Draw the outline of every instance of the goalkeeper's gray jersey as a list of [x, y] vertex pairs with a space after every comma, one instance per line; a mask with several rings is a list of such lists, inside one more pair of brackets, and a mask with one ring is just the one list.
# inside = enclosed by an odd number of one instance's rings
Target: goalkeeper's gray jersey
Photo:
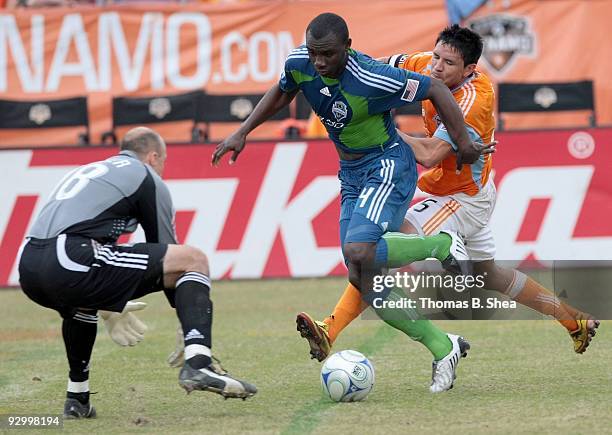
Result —
[[52, 238], [62, 234], [76, 234], [91, 238], [103, 243], [115, 242], [122, 233], [134, 231], [139, 222], [143, 228], [148, 243], [176, 243], [174, 224], [174, 211], [169, 191], [166, 185], [151, 167], [141, 162], [132, 151], [122, 151], [121, 153], [108, 159], [79, 167], [66, 175], [56, 187], [31, 228], [28, 237], [43, 239]]

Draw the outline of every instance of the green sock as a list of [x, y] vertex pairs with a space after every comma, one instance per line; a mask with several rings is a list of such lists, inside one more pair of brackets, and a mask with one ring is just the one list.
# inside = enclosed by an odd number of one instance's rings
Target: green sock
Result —
[[[421, 343], [431, 352], [435, 361], [447, 356], [452, 349], [452, 344], [446, 334], [429, 320], [422, 317], [419, 312], [411, 308], [375, 308], [373, 307], [378, 316], [390, 326], [403, 332], [412, 339]], [[406, 296], [399, 290], [394, 287], [390, 292], [385, 301], [400, 301]]]
[[441, 261], [447, 258], [450, 253], [451, 239], [447, 234], [442, 233], [432, 236], [409, 235], [397, 232], [388, 232], [382, 236], [387, 248], [387, 260], [385, 265], [390, 268], [396, 268], [405, 266], [415, 261], [419, 261], [428, 258], [435, 258]]

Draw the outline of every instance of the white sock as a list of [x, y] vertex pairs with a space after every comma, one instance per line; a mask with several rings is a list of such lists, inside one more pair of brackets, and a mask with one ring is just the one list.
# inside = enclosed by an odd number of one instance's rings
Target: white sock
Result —
[[188, 360], [193, 357], [197, 355], [203, 355], [211, 358], [211, 349], [203, 345], [197, 344], [190, 344], [185, 347], [185, 360]]
[[89, 392], [89, 382], [88, 380], [80, 382], [74, 382], [69, 379], [68, 381], [67, 390], [68, 392], [77, 393], [82, 393]]

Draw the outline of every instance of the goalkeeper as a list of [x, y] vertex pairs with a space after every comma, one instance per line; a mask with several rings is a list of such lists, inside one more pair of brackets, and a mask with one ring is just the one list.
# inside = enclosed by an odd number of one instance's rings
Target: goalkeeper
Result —
[[[62, 333], [70, 369], [64, 411], [65, 418], [92, 418], [96, 413], [89, 400], [89, 365], [97, 331], [98, 309], [104, 319], [112, 339], [120, 345], [136, 345], [142, 338], [146, 328], [131, 312], [144, 308], [144, 304], [127, 302], [163, 289], [171, 306], [175, 308], [184, 332], [185, 361], [179, 375], [179, 383], [186, 391], [199, 390], [210, 391], [228, 397], [245, 399], [258, 391], [253, 385], [234, 378], [212, 361], [211, 346], [212, 308], [208, 261], [204, 253], [193, 247], [175, 244], [174, 211], [168, 188], [161, 178], [167, 154], [164, 140], [149, 128], [138, 127], [125, 134], [119, 155], [77, 168], [65, 176], [54, 190], [30, 230], [19, 262], [20, 284], [27, 296], [38, 304], [58, 311], [63, 318]], [[122, 233], [134, 231], [138, 223], [143, 227], [147, 242], [130, 245], [119, 245], [115, 242]]]

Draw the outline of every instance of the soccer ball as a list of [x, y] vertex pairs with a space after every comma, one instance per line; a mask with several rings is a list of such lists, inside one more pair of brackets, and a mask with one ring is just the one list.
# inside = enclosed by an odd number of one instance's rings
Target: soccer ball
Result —
[[322, 367], [321, 374], [322, 387], [326, 395], [336, 402], [345, 402], [360, 401], [366, 398], [373, 387], [375, 379], [375, 375], [373, 366], [369, 360], [362, 354], [356, 351], [350, 350], [345, 350], [334, 354], [327, 359]]

